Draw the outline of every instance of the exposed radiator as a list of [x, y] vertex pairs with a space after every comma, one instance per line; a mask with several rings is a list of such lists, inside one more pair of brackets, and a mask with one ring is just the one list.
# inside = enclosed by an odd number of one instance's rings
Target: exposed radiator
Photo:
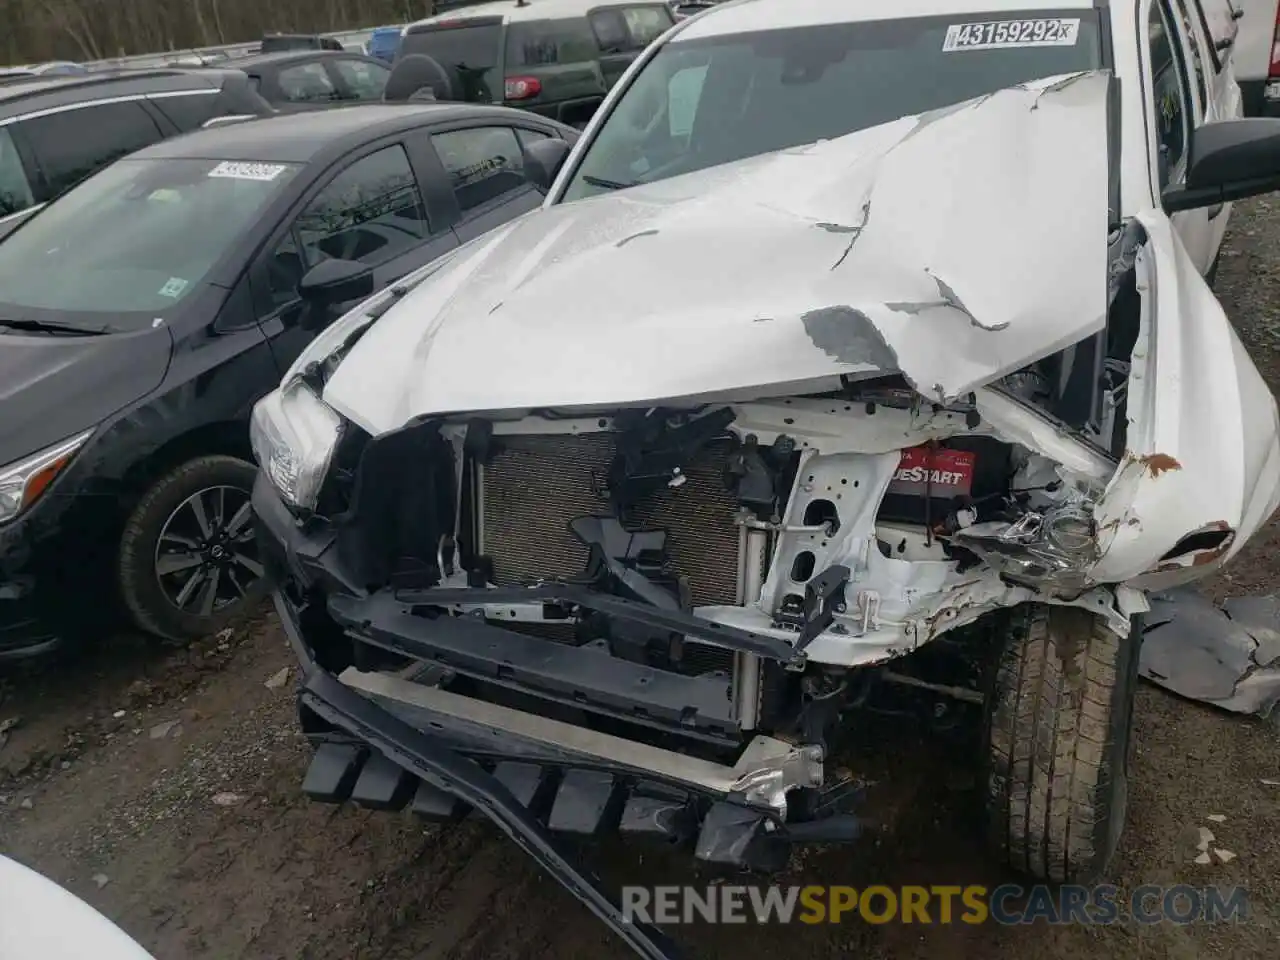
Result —
[[[542, 578], [573, 577], [583, 574], [589, 551], [569, 532], [568, 524], [577, 517], [610, 514], [601, 492], [615, 448], [612, 434], [583, 435], [502, 437], [500, 446], [484, 469], [481, 551], [493, 559], [498, 585], [516, 585]], [[722, 441], [706, 448], [693, 463], [684, 466], [686, 483], [654, 495], [635, 509], [631, 526], [665, 529], [672, 571], [689, 578], [694, 605], [734, 603], [738, 596], [739, 529], [732, 521], [738, 505], [725, 489], [721, 474], [730, 444]]]

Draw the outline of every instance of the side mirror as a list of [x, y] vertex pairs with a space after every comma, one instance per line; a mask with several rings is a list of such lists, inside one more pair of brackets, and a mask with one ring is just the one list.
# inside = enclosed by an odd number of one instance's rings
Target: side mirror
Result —
[[374, 292], [375, 286], [372, 268], [360, 262], [340, 259], [330, 259], [321, 262], [306, 273], [298, 284], [298, 292], [301, 298], [309, 303], [321, 303], [327, 305], [334, 305], [370, 296]]
[[321, 262], [306, 273], [298, 284], [297, 291], [303, 301], [305, 309], [300, 325], [304, 329], [315, 329], [323, 325], [330, 319], [335, 307], [349, 302], [366, 298], [374, 293], [375, 285], [372, 268], [360, 262], [338, 259], [329, 259]]
[[568, 142], [559, 138], [550, 138], [537, 141], [526, 149], [525, 170], [527, 179], [536, 186], [545, 191], [549, 190], [571, 149]]
[[1280, 188], [1280, 118], [1249, 118], [1208, 123], [1191, 131], [1185, 183], [1167, 188], [1162, 197], [1163, 208], [1169, 213], [1206, 207], [1268, 193]]

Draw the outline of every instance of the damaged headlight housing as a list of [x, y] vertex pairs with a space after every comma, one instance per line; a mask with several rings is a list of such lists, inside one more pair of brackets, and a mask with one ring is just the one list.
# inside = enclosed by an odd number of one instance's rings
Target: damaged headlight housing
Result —
[[368, 316], [368, 311], [372, 302], [386, 295], [386, 291], [382, 291], [349, 311], [327, 326], [302, 351], [285, 374], [284, 381], [287, 382], [299, 376], [314, 363], [325, 363], [342, 345], [345, 341], [361, 328], [372, 323], [374, 319]]
[[253, 411], [250, 429], [251, 444], [258, 463], [284, 499], [296, 509], [313, 510], [343, 430], [343, 420], [334, 410], [324, 403], [311, 386], [299, 378], [293, 378], [258, 402]]
[[75, 437], [49, 447], [15, 463], [0, 467], [0, 523], [12, 520], [38, 499], [94, 432], [87, 431]]
[[1078, 591], [1088, 588], [1086, 570], [1098, 560], [1097, 530], [1090, 505], [1083, 501], [1074, 501], [1027, 513], [1010, 524], [991, 522], [976, 524], [956, 533], [955, 542], [974, 552], [1012, 581], [1038, 587], [1050, 587], [1066, 592]]

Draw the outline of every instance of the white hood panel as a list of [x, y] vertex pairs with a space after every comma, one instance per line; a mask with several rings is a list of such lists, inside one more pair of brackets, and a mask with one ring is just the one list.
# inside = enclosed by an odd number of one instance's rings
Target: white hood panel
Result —
[[958, 396], [1099, 330], [1105, 321], [1108, 188], [1106, 104], [1109, 74], [1094, 73], [1007, 90], [946, 110], [904, 119], [833, 140], [535, 212], [468, 245], [374, 324], [335, 371], [325, 390], [325, 401], [375, 435], [417, 416], [466, 411], [622, 404], [741, 391], [837, 375], [900, 371], [930, 398]]

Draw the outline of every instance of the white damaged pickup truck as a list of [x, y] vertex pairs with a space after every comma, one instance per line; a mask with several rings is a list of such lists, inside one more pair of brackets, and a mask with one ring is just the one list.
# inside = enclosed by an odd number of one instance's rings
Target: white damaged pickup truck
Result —
[[277, 579], [276, 604], [303, 666], [299, 713], [317, 751], [303, 787], [313, 798], [450, 818], [472, 807], [491, 817], [645, 957], [675, 956], [661, 931], [630, 921], [564, 853], [555, 835], [617, 831], [684, 842], [704, 861], [777, 870], [795, 842], [856, 839], [860, 815], [848, 773], [829, 760], [840, 736], [857, 735], [859, 707], [879, 684], [909, 679], [919, 652], [943, 641], [971, 652], [979, 681], [934, 684], [982, 704], [990, 848], [1037, 879], [1085, 881], [1104, 872], [1123, 828], [1131, 715], [1146, 591], [1192, 581], [1227, 564], [1280, 503], [1277, 406], [1203, 277], [1218, 252], [1206, 210], [1280, 186], [1280, 120], [1191, 123], [1192, 113], [1156, 109], [1152, 65], [1174, 56], [1181, 21], [1158, 4], [1051, 6], [1008, 14], [949, 2], [849, 5], [838, 0], [751, 1], [718, 6], [678, 25], [633, 65], [574, 149], [534, 143], [523, 162], [550, 188], [545, 208], [484, 236], [341, 317], [312, 344], [254, 415], [259, 537]]

